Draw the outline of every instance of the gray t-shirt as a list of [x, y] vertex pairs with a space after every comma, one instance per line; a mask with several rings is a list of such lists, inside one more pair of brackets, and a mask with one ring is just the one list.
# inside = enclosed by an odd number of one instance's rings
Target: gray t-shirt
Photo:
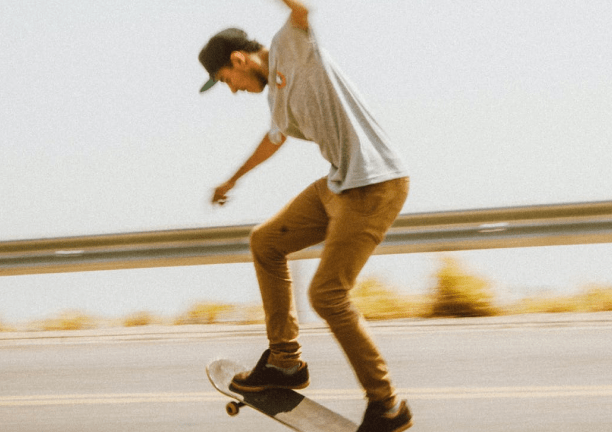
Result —
[[328, 177], [328, 188], [336, 194], [348, 189], [369, 185], [407, 176], [407, 172], [399, 158], [389, 145], [389, 139], [363, 102], [361, 97], [343, 75], [327, 53], [319, 47], [311, 29], [309, 33], [295, 27], [288, 21], [273, 38], [269, 53], [269, 103], [272, 116], [272, 125], [268, 135], [272, 142], [280, 144], [281, 134], [314, 142], [319, 145], [322, 155], [331, 165]]

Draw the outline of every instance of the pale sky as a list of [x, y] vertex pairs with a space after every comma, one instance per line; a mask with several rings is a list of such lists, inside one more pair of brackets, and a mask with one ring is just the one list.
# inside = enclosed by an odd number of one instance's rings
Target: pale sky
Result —
[[[203, 96], [197, 92], [207, 77], [197, 60], [198, 52], [212, 34], [228, 26], [239, 26], [266, 45], [289, 15], [280, 0], [167, 1], [151, 0], [1, 0], [0, 11], [0, 241], [7, 240], [226, 225], [264, 220], [328, 169], [314, 144], [291, 139], [276, 156], [239, 183], [225, 208], [213, 208], [208, 202], [213, 188], [233, 174], [267, 130], [270, 116], [265, 95], [234, 95], [220, 84]], [[612, 193], [612, 54], [612, 3], [607, 0], [581, 2], [561, 0], [497, 1], [311, 0], [311, 19], [321, 45], [326, 48], [364, 96], [395, 144], [411, 173], [411, 192], [402, 213], [535, 204], [610, 200]], [[16, 308], [27, 309], [27, 298], [13, 308], [10, 300], [43, 289], [55, 290], [59, 298], [75, 298], [61, 289], [76, 289], [88, 278], [120, 281], [137, 291], [153, 273], [143, 271], [0, 278], [4, 308], [0, 307], [0, 318]], [[219, 285], [212, 267], [151, 270], [168, 285], [206, 297], [211, 293], [193, 285], [204, 277]], [[424, 269], [432, 259], [405, 257], [415, 265], [373, 265], [373, 272], [395, 268], [391, 279], [406, 280], [406, 268]], [[601, 248], [585, 248], [585, 263], [602, 254]], [[493, 269], [503, 267], [494, 252], [484, 253]], [[599, 280], [612, 280], [604, 263], [595, 277]], [[251, 279], [250, 266], [242, 277]]]

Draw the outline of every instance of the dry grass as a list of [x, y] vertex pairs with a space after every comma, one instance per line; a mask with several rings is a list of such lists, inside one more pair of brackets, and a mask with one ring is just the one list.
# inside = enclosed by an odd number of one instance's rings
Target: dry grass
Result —
[[265, 317], [263, 307], [261, 304], [254, 304], [240, 307], [240, 316], [242, 317], [241, 322], [245, 324], [261, 324], [265, 322]]
[[566, 313], [597, 312], [612, 311], [612, 287], [602, 286], [586, 286], [579, 294], [571, 296], [562, 296], [547, 294], [534, 297], [525, 298], [512, 305], [507, 308], [507, 312], [511, 314], [544, 313]]
[[457, 260], [447, 257], [442, 257], [440, 269], [435, 274], [436, 283], [429, 295], [403, 295], [374, 279], [367, 279], [359, 283], [354, 289], [352, 295], [353, 301], [367, 319], [372, 320], [378, 320], [423, 317], [469, 317], [498, 315], [503, 312], [494, 305], [494, 296], [491, 286], [485, 279], [469, 273], [465, 270]]
[[433, 290], [432, 317], [470, 317], [499, 315], [500, 311], [494, 305], [494, 295], [490, 283], [481, 277], [471, 274], [464, 270], [458, 261], [449, 257], [443, 257], [441, 267], [436, 274], [436, 285]]
[[9, 332], [14, 330], [14, 329], [6, 324], [1, 320], [0, 321], [0, 332]]
[[[586, 285], [577, 295], [563, 296], [550, 294], [524, 298], [515, 303], [501, 307], [495, 306], [495, 298], [489, 282], [484, 279], [465, 270], [459, 262], [451, 258], [442, 257], [440, 267], [435, 276], [435, 284], [427, 295], [403, 295], [397, 290], [374, 278], [369, 278], [359, 282], [351, 293], [354, 303], [368, 320], [383, 320], [409, 318], [488, 316], [495, 315], [541, 313], [596, 312], [612, 311], [612, 285]], [[27, 330], [73, 330], [90, 329], [102, 326], [117, 326], [132, 327], [163, 323], [177, 325], [228, 322], [248, 324], [255, 323], [263, 323], [265, 319], [262, 304], [250, 305], [234, 305], [223, 303], [201, 302], [195, 304], [180, 316], [165, 322], [146, 311], [137, 312], [117, 320], [101, 320], [79, 311], [65, 311], [54, 317], [29, 323]], [[15, 331], [14, 327], [8, 325], [0, 319], [0, 332]]]
[[597, 312], [612, 311], [612, 286], [592, 285], [584, 288], [582, 294], [578, 296], [584, 311], [591, 312]]
[[383, 320], [425, 316], [429, 310], [429, 306], [427, 300], [422, 296], [407, 296], [398, 294], [398, 292], [375, 279], [369, 278], [358, 283], [351, 293], [353, 302], [361, 312], [367, 320]]
[[146, 311], [141, 311], [130, 315], [124, 318], [122, 322], [123, 327], [132, 327], [145, 326], [158, 323], [161, 321], [156, 318], [150, 313]]
[[98, 325], [98, 320], [79, 311], [70, 310], [60, 313], [58, 316], [30, 323], [30, 328], [32, 329], [48, 331], [63, 330], [79, 330], [96, 328]]
[[222, 303], [218, 303], [200, 302], [202, 303], [197, 303], [186, 312], [175, 320], [175, 325], [200, 324], [211, 324], [220, 321], [234, 311], [236, 307], [234, 305]]

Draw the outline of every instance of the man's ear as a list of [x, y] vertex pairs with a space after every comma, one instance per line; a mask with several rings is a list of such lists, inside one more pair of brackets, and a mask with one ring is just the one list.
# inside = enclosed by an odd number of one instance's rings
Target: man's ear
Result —
[[244, 53], [240, 51], [233, 51], [230, 56], [230, 59], [233, 67], [243, 67], [247, 64], [247, 59]]

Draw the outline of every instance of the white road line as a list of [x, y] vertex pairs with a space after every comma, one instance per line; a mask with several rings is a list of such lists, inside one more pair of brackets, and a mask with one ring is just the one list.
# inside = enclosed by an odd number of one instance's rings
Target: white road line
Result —
[[[407, 388], [397, 389], [400, 395], [411, 400], [427, 400], [501, 398], [524, 399], [536, 398], [581, 397], [612, 397], [612, 385], [608, 386], [555, 386], [503, 387], [480, 387], [468, 388], [460, 387], [438, 388]], [[37, 406], [64, 405], [103, 405], [145, 403], [194, 403], [227, 401], [229, 399], [216, 392], [191, 392], [189, 393], [148, 393], [92, 394], [38, 395], [8, 396], [0, 396], [0, 407]], [[357, 389], [319, 389], [302, 392], [307, 396], [315, 400], [333, 400], [337, 399], [364, 400], [363, 392]]]

